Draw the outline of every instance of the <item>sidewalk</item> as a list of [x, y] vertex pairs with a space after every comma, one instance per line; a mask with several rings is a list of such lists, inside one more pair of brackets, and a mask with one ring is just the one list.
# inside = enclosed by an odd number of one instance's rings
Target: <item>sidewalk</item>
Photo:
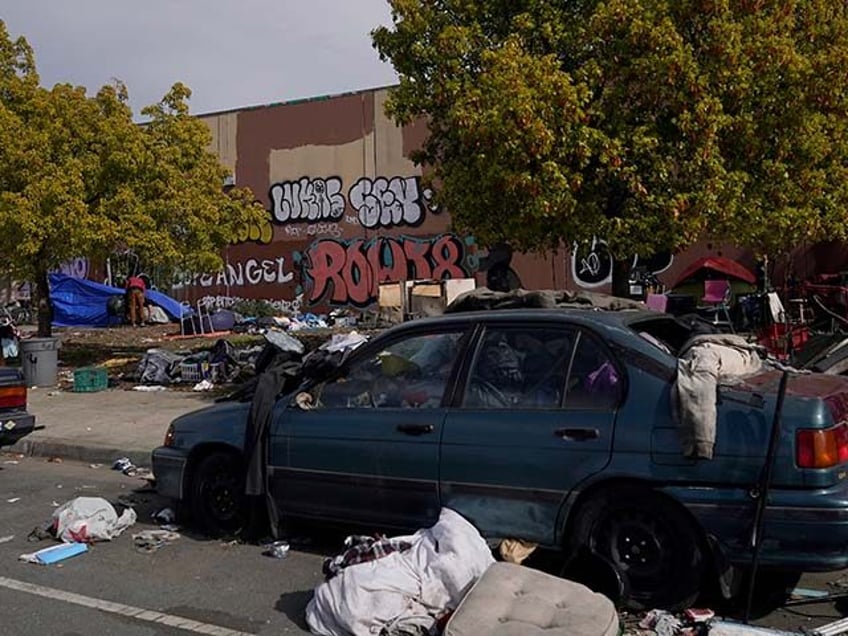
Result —
[[30, 390], [28, 409], [36, 418], [36, 425], [46, 427], [29, 435], [11, 447], [4, 447], [3, 451], [19, 452], [27, 455], [52, 456], [92, 463], [111, 464], [119, 457], [128, 456], [135, 465], [150, 467], [150, 452], [162, 443], [167, 427], [175, 417], [212, 404], [212, 399], [202, 394], [178, 391], [145, 392], [117, 389], [91, 393], [75, 393], [46, 388]]

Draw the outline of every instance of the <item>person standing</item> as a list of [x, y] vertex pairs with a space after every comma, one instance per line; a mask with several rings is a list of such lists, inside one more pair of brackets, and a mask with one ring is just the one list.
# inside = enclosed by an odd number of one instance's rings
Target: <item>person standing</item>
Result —
[[144, 324], [144, 312], [146, 285], [143, 279], [137, 276], [130, 276], [127, 280], [126, 284], [128, 311], [131, 325], [136, 326], [140, 326]]

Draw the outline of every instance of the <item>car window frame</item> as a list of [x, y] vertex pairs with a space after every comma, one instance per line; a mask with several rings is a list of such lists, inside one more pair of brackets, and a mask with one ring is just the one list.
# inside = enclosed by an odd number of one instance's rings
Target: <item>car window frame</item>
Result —
[[[452, 402], [459, 373], [475, 332], [474, 325], [467, 323], [452, 323], [428, 328], [423, 326], [376, 338], [353, 351], [337, 369], [320, 379], [311, 379], [295, 393], [306, 392], [311, 393], [317, 386], [330, 382], [334, 382], [348, 374], [351, 367], [356, 364], [374, 357], [381, 351], [402, 341], [418, 337], [454, 333], [460, 333], [457, 356], [446, 382], [445, 390], [438, 408], [447, 408]], [[391, 410], [395, 407], [376, 407], [371, 410]], [[315, 408], [316, 412], [331, 409]]]
[[[487, 331], [492, 330], [503, 331], [507, 330], [526, 331], [533, 329], [559, 330], [565, 332], [578, 332], [579, 326], [573, 323], [561, 321], [512, 321], [505, 321], [479, 322], [476, 327], [473, 340], [469, 345], [464, 365], [458, 370], [463, 381], [456, 383], [454, 400], [450, 403], [453, 408], [468, 410], [501, 411], [509, 409], [501, 408], [488, 408], [476, 406], [472, 407], [465, 405], [471, 374], [475, 367], [482, 350]], [[566, 365], [561, 397], [558, 405], [540, 408], [526, 408], [521, 410], [541, 412], [559, 411], [563, 409], [563, 405], [568, 378], [574, 353], [573, 348], [571, 354], [564, 362]]]

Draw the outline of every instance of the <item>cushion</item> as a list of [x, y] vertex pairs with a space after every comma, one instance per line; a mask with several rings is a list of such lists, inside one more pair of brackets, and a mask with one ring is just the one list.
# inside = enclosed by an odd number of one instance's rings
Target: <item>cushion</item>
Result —
[[605, 597], [580, 584], [515, 564], [501, 562], [491, 565], [464, 598], [446, 626], [444, 636], [478, 636], [482, 634], [489, 636], [617, 636], [619, 627], [618, 617], [613, 603]]

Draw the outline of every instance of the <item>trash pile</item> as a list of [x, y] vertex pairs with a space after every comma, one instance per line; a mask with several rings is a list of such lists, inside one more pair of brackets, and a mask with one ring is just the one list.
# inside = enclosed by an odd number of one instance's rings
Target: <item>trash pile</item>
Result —
[[[195, 391], [206, 391], [214, 389], [216, 385], [238, 383], [248, 381], [264, 368], [276, 352], [297, 350], [300, 355], [305, 349], [301, 342], [280, 329], [268, 329], [263, 332], [265, 343], [239, 348], [224, 339], [220, 339], [208, 350], [183, 354], [160, 348], [149, 349], [139, 363], [135, 375], [135, 381], [139, 384], [133, 389], [141, 391], [154, 391], [171, 385], [191, 385]], [[354, 331], [347, 333], [336, 333], [318, 349], [332, 354], [349, 349], [365, 341], [366, 337]]]
[[19, 559], [26, 562], [43, 565], [51, 564], [87, 552], [89, 544], [100, 541], [110, 541], [117, 537], [136, 522], [137, 516], [133, 508], [118, 504], [117, 508], [101, 497], [78, 497], [58, 507], [52, 514], [51, 521], [42, 527], [36, 527], [28, 536], [28, 541], [37, 541], [47, 538], [55, 538], [63, 543], [30, 553], [20, 555]]
[[789, 632], [751, 625], [716, 617], [712, 610], [691, 608], [676, 616], [664, 610], [652, 610], [640, 618], [625, 621], [623, 636], [799, 636], [798, 632]]
[[263, 346], [255, 346], [243, 349], [238, 349], [224, 339], [220, 339], [208, 350], [185, 354], [178, 353], [160, 348], [149, 349], [139, 363], [136, 373], [136, 381], [143, 386], [160, 386], [184, 383], [196, 384], [205, 381], [212, 383], [224, 383], [236, 381], [240, 376], [252, 373], [256, 360], [263, 350]]
[[[224, 331], [231, 331], [235, 333], [261, 334], [270, 329], [281, 329], [291, 331], [303, 331], [354, 327], [362, 321], [367, 319], [363, 313], [358, 314], [346, 309], [340, 308], [332, 311], [328, 314], [298, 313], [287, 315], [259, 316], [246, 316], [228, 309], [220, 309], [208, 316], [209, 327], [207, 331], [219, 332]], [[198, 321], [196, 317], [193, 322], [198, 323], [196, 332], [200, 332]], [[208, 319], [204, 315], [204, 323]]]

